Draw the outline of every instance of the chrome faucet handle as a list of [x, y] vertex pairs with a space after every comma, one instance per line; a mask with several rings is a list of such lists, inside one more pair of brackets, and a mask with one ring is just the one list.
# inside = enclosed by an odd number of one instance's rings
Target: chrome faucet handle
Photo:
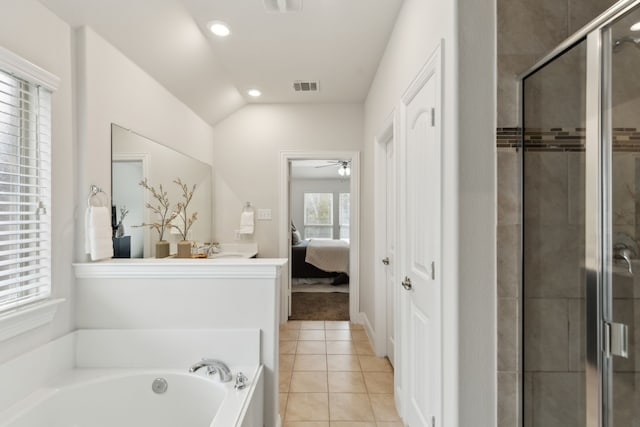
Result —
[[628, 268], [628, 272], [633, 275], [631, 259], [636, 256], [635, 255], [634, 251], [622, 243], [614, 245], [614, 258], [626, 261]]
[[248, 379], [242, 372], [238, 372], [236, 376], [236, 379], [234, 387], [235, 389], [242, 390], [247, 386]]

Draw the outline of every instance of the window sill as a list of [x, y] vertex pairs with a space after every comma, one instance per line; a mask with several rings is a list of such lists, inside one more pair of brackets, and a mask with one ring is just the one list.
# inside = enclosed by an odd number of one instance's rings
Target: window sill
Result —
[[4, 341], [33, 329], [50, 323], [54, 317], [60, 304], [66, 300], [63, 299], [50, 299], [43, 302], [36, 303], [5, 314], [0, 317], [0, 342]]

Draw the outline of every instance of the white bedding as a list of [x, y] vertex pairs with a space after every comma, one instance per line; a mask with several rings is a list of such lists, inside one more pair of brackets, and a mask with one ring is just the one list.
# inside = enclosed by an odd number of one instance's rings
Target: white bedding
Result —
[[307, 247], [305, 261], [324, 271], [333, 272], [339, 272], [349, 274], [349, 243], [342, 240], [311, 239]]

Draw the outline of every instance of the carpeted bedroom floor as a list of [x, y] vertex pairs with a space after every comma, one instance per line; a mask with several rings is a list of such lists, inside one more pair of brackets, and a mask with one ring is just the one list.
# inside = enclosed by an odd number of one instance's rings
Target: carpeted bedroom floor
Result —
[[289, 320], [349, 320], [349, 294], [336, 292], [330, 293], [298, 292], [292, 293], [292, 314]]

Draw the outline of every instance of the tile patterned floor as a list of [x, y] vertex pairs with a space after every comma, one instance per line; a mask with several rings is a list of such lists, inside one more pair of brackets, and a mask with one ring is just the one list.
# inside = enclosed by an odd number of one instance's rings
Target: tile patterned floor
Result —
[[279, 394], [280, 412], [284, 427], [403, 427], [396, 410], [393, 395], [393, 369], [387, 359], [375, 357], [365, 332], [361, 326], [339, 321], [292, 321], [280, 326]]

